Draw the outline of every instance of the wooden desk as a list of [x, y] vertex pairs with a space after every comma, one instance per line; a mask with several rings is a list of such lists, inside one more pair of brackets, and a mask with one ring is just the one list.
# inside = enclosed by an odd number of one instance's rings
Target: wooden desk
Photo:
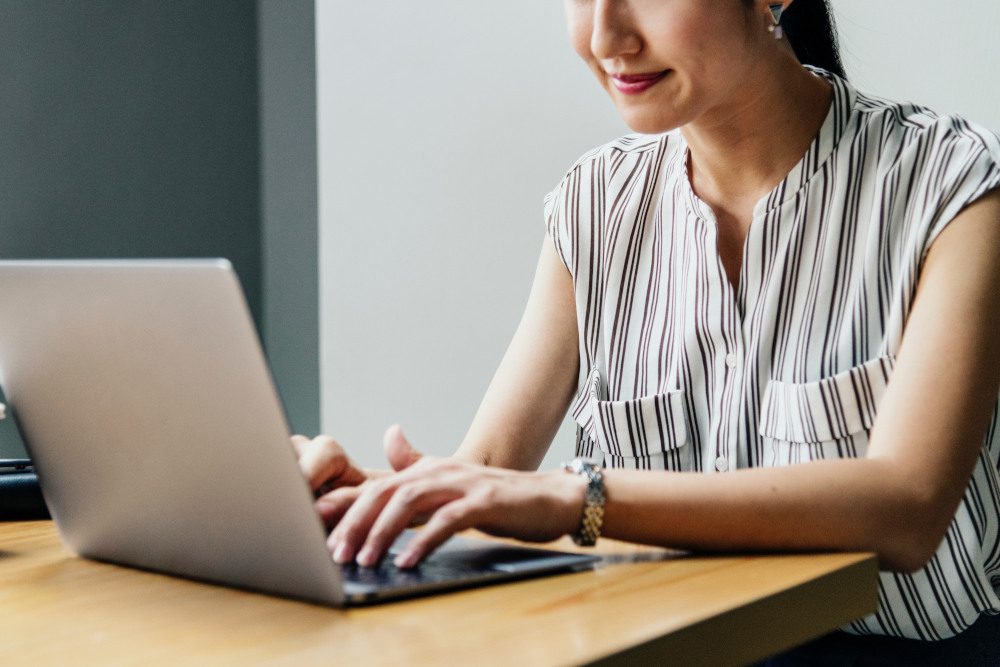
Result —
[[[298, 665], [515, 665], [519, 667], [578, 664], [602, 661], [632, 664], [725, 665], [744, 664], [796, 645], [876, 609], [876, 560], [869, 554], [678, 557], [665, 561], [606, 566], [598, 570], [465, 591], [366, 608], [338, 610], [207, 585], [75, 558], [62, 547], [51, 522], [0, 523], [0, 660], [5, 665]], [[604, 550], [635, 551], [637, 547], [608, 543]]]

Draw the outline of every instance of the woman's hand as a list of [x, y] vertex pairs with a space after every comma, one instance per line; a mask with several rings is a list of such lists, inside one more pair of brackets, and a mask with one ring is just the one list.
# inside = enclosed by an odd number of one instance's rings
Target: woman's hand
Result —
[[403, 471], [376, 479], [370, 479], [360, 487], [335, 490], [317, 501], [317, 508], [328, 525], [336, 525], [327, 543], [339, 564], [356, 559], [363, 566], [372, 566], [381, 559], [400, 533], [419, 517], [430, 516], [425, 526], [394, 561], [398, 567], [412, 567], [454, 533], [469, 528], [476, 528], [491, 534], [531, 541], [549, 541], [574, 531], [580, 521], [586, 485], [584, 479], [559, 471], [544, 473], [528, 473], [488, 467], [456, 460], [421, 457]]
[[[392, 474], [387, 471], [375, 471], [362, 469], [353, 462], [339, 443], [327, 436], [318, 436], [312, 439], [299, 435], [293, 435], [291, 440], [298, 457], [299, 465], [311, 488], [317, 496], [321, 496], [335, 489], [357, 488], [368, 480]], [[399, 471], [411, 465], [420, 458], [420, 454], [413, 450], [403, 436], [398, 426], [392, 426], [385, 432], [384, 443], [387, 457], [394, 470]]]

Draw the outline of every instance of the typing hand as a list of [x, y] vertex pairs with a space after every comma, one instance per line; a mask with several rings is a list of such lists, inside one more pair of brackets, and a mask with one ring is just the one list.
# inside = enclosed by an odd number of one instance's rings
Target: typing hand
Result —
[[[400, 533], [418, 519], [427, 517], [426, 523], [395, 561], [398, 567], [412, 567], [456, 532], [474, 527], [490, 534], [532, 541], [550, 541], [573, 531], [580, 521], [586, 484], [579, 477], [561, 472], [529, 473], [485, 466], [452, 459], [421, 457], [397, 430], [390, 429], [386, 436], [386, 451], [391, 461], [403, 453], [409, 455], [393, 462], [396, 473], [369, 480], [361, 486], [336, 490], [317, 501], [317, 508], [329, 527], [334, 526], [327, 544], [339, 564], [356, 560], [361, 566], [372, 566], [382, 558]], [[400, 459], [409, 461], [403, 470], [396, 466]]]
[[297, 455], [300, 468], [314, 493], [321, 495], [335, 488], [359, 486], [370, 476], [350, 459], [341, 445], [328, 436], [320, 436], [310, 439], [301, 435], [293, 435], [291, 441]]
[[[355, 465], [338, 442], [327, 436], [318, 436], [312, 439], [296, 434], [291, 441], [297, 453], [301, 470], [318, 498], [316, 507], [329, 526], [336, 522], [357, 498], [363, 485], [371, 480], [390, 475], [390, 471], [367, 470]], [[398, 426], [392, 426], [385, 432], [384, 443], [387, 458], [395, 471], [403, 470], [420, 459], [421, 455], [409, 445]]]

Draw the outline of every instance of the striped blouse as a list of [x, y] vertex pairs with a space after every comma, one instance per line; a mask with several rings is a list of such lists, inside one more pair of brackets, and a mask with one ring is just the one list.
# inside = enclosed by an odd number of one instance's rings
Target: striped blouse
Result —
[[[809, 70], [833, 83], [833, 102], [824, 123], [804, 157], [768, 196], [757, 203], [746, 240], [740, 282], [734, 290], [719, 257], [714, 213], [691, 189], [686, 169], [688, 151], [681, 132], [626, 136], [583, 155], [544, 202], [547, 230], [573, 279], [579, 328], [580, 391], [570, 410], [577, 424], [577, 454], [602, 457], [608, 467], [717, 473], [744, 467], [776, 466], [821, 459], [864, 456], [879, 404], [889, 382], [925, 255], [936, 236], [967, 204], [1000, 185], [1000, 137], [956, 116], [939, 116], [920, 106], [892, 102], [858, 92], [846, 81], [817, 67]], [[995, 409], [971, 482], [938, 550], [926, 567], [914, 574], [881, 573], [878, 611], [844, 629], [863, 634], [883, 634], [931, 640], [952, 636], [969, 626], [981, 612], [1000, 613], [1000, 430]]]

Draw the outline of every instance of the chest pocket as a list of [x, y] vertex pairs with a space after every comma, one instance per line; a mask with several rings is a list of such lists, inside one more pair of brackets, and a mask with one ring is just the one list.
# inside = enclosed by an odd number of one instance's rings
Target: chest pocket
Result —
[[820, 459], [861, 457], [866, 454], [868, 443], [868, 433], [874, 424], [878, 408], [891, 376], [894, 360], [889, 356], [882, 356], [832, 376], [810, 383], [788, 383], [772, 379], [768, 384], [763, 398], [759, 434], [763, 437], [765, 466], [778, 466]]
[[620, 468], [683, 471], [690, 471], [693, 465], [692, 448], [689, 443], [684, 404], [684, 392], [679, 390], [622, 401], [608, 401], [607, 388], [599, 370], [594, 369], [591, 373], [572, 410], [572, 414], [586, 437], [599, 448], [607, 467]]

